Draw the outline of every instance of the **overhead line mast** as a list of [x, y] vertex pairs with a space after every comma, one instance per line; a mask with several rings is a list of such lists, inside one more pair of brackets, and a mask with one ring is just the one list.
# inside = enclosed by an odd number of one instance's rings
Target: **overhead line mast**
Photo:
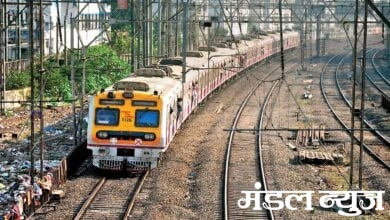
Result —
[[30, 110], [31, 108], [30, 115], [30, 143], [29, 147], [30, 159], [30, 171], [29, 171], [31, 179], [31, 184], [34, 184], [35, 166], [34, 150], [35, 140], [35, 108], [34, 95], [35, 91], [34, 86], [35, 88], [34, 81], [34, 45], [33, 28], [34, 30], [33, 21], [34, 16], [33, 11], [33, 2], [34, 1], [30, 0], [28, 10], [29, 8], [29, 31], [30, 53], [30, 75], [31, 97]]

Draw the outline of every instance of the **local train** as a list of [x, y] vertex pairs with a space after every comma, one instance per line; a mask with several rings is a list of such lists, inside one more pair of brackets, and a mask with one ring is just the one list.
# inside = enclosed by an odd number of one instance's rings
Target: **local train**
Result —
[[[195, 51], [187, 52], [185, 62], [182, 57], [162, 58], [159, 62], [148, 67], [138, 69], [133, 73], [97, 94], [90, 97], [89, 102], [87, 141], [87, 148], [92, 150], [93, 160], [93, 165], [99, 169], [111, 171], [139, 171], [157, 167], [160, 155], [167, 150], [179, 128], [202, 100], [228, 80], [259, 62], [280, 52], [280, 42], [279, 33], [271, 33], [255, 39], [236, 40], [231, 43], [221, 43], [211, 46], [198, 48], [207, 52]], [[299, 47], [299, 34], [292, 31], [285, 31], [283, 39], [285, 51]]]

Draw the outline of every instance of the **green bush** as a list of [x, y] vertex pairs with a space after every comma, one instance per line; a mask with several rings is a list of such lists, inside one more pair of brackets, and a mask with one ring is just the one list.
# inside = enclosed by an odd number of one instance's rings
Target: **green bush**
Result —
[[71, 83], [66, 73], [62, 71], [58, 68], [50, 68], [45, 72], [44, 81], [44, 90], [45, 96], [55, 100], [59, 99], [63, 99], [67, 100], [71, 99]]
[[124, 61], [120, 59], [116, 52], [107, 45], [101, 45], [99, 46], [89, 47], [86, 65], [87, 72], [86, 85], [86, 93], [94, 93], [99, 90], [107, 87], [116, 81], [124, 78], [129, 75], [130, 68], [129, 64]]
[[22, 71], [18, 72], [14, 72], [6, 75], [6, 89], [9, 90], [19, 89], [24, 88], [30, 86], [30, 73], [27, 71]]

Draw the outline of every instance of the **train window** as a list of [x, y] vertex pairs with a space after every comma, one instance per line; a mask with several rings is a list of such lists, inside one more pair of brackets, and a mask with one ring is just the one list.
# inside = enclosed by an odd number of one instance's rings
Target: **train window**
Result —
[[95, 114], [95, 124], [100, 125], [118, 125], [119, 121], [119, 109], [107, 108], [97, 108]]
[[135, 126], [140, 127], [158, 127], [159, 123], [159, 111], [155, 110], [150, 110], [146, 109], [144, 110], [138, 109], [140, 110], [136, 110], [135, 115]]

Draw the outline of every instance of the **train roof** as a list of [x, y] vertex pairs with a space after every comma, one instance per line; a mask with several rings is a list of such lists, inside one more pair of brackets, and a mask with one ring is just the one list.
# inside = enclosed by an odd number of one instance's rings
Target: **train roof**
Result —
[[[253, 39], [249, 40], [241, 40], [236, 43], [231, 43], [233, 48], [225, 47], [227, 48], [221, 47], [217, 47], [215, 51], [212, 50], [208, 51], [198, 51], [204, 54], [200, 57], [187, 57], [186, 62], [186, 72], [196, 71], [200, 70], [205, 69], [210, 65], [216, 64], [219, 60], [224, 60], [231, 55], [231, 57], [244, 54], [248, 50], [252, 48], [260, 43], [266, 39]], [[172, 70], [172, 77], [176, 79], [182, 79], [182, 65], [181, 67], [183, 57], [170, 57], [164, 59], [164, 64], [169, 62], [165, 61], [170, 59], [170, 63], [174, 63], [176, 64], [171, 65]]]
[[171, 91], [173, 87], [178, 86], [178, 81], [173, 78], [168, 76], [162, 77], [152, 77], [134, 76], [130, 76], [128, 77], [123, 79], [117, 82], [108, 88], [106, 89], [109, 90], [127, 90], [127, 89], [153, 93], [156, 91], [158, 95], [165, 95]]
[[[182, 67], [183, 61], [183, 57], [171, 57], [161, 59], [158, 64], [154, 64], [146, 68], [138, 69], [135, 73], [128, 77], [119, 81], [106, 90], [124, 90], [129, 89], [153, 93], [165, 94], [172, 90], [173, 87], [178, 86], [182, 79], [183, 71]], [[199, 71], [205, 71], [210, 66], [216, 65], [223, 61], [225, 61], [228, 56], [232, 57], [244, 55], [248, 51], [256, 47], [262, 47], [262, 45], [279, 38], [279, 32], [269, 33], [266, 36], [262, 36], [259, 38], [246, 38], [230, 40], [228, 43], [221, 43], [215, 46], [204, 46], [198, 48], [206, 51], [190, 51], [187, 53], [186, 66], [186, 79], [187, 81], [195, 79]], [[285, 36], [298, 35], [296, 32], [284, 32]]]

